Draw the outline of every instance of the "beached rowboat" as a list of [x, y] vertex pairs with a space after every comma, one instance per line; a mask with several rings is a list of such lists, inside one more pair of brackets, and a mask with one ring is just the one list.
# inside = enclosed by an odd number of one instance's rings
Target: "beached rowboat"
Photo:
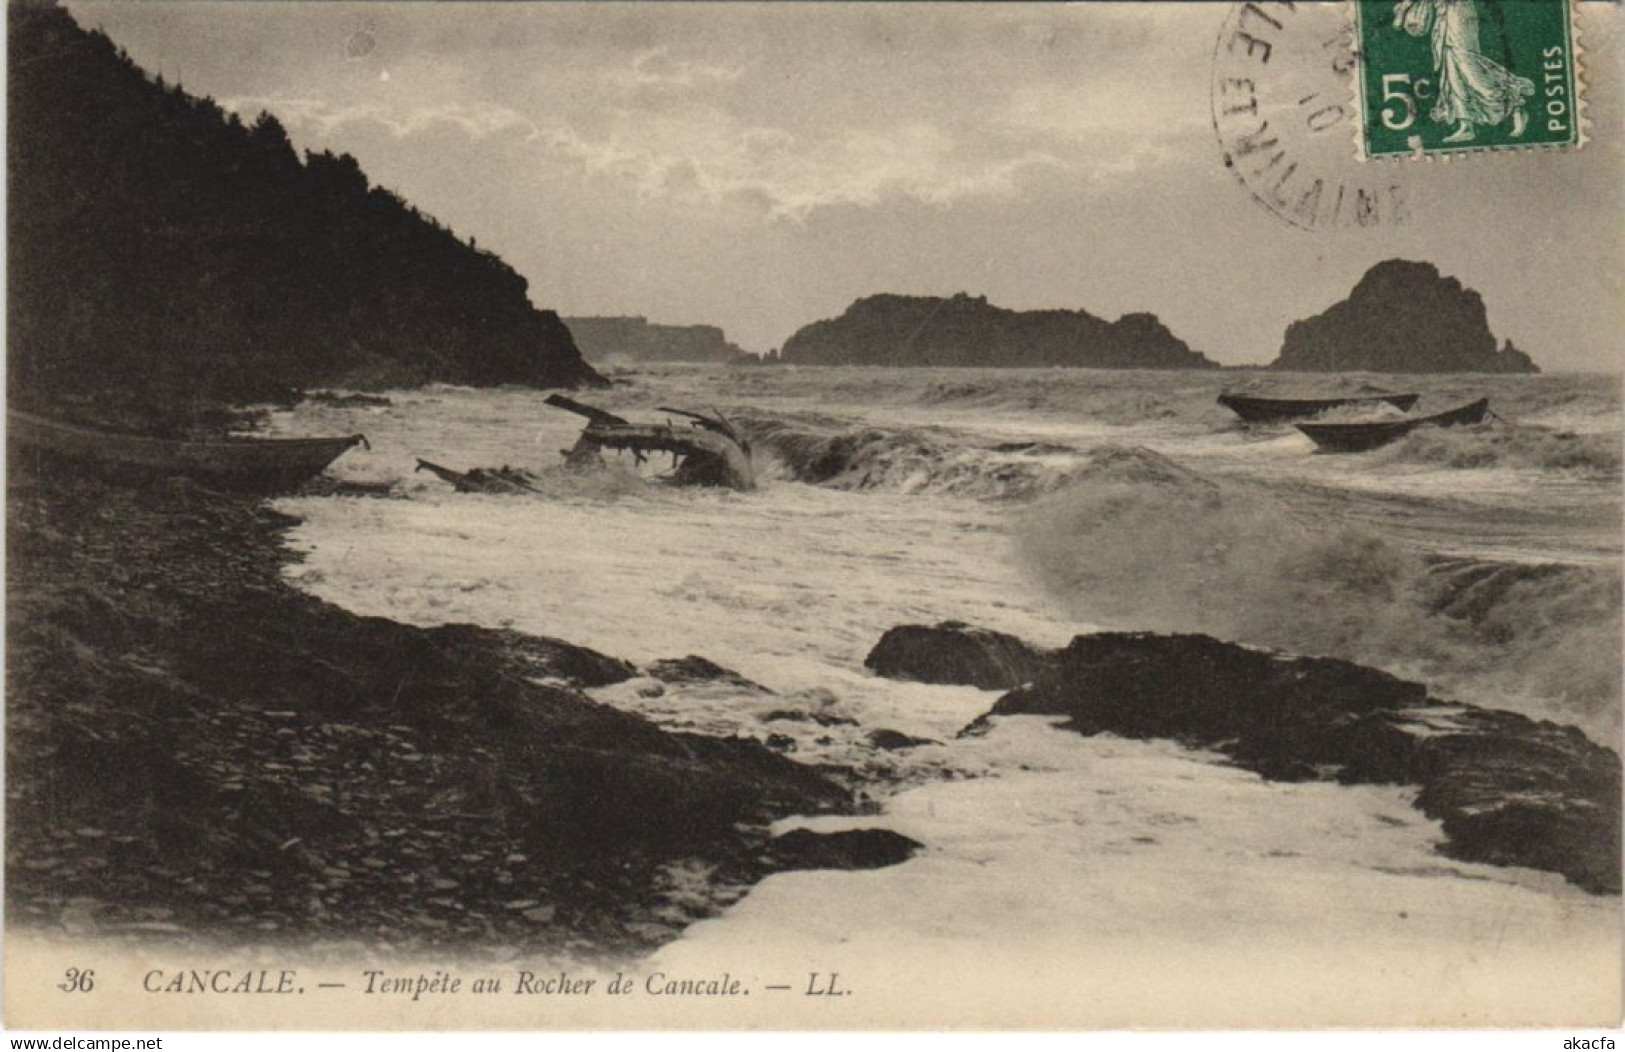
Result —
[[7, 438], [13, 457], [69, 462], [77, 469], [88, 469], [132, 481], [181, 475], [211, 486], [250, 492], [284, 492], [315, 476], [351, 447], [367, 442], [363, 435], [322, 438], [265, 439], [245, 437], [195, 441], [149, 437], [65, 423], [19, 410], [7, 412]]
[[1250, 423], [1268, 423], [1307, 418], [1339, 407], [1385, 402], [1407, 412], [1420, 397], [1414, 393], [1314, 399], [1282, 399], [1226, 394], [1219, 395], [1218, 403], [1232, 410], [1243, 420]]
[[1322, 450], [1330, 452], [1359, 452], [1374, 449], [1394, 441], [1419, 428], [1430, 426], [1446, 427], [1481, 423], [1488, 412], [1488, 399], [1480, 400], [1442, 413], [1420, 418], [1362, 423], [1298, 424], [1297, 428], [1315, 442]]

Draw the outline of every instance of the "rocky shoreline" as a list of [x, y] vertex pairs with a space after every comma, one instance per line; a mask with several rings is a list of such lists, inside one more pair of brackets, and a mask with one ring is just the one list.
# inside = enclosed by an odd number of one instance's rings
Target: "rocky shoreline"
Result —
[[[886, 829], [770, 834], [771, 823], [791, 815], [856, 814], [873, 778], [782, 756], [794, 743], [678, 732], [590, 698], [584, 690], [645, 679], [666, 686], [715, 681], [774, 699], [773, 692], [696, 655], [637, 666], [568, 642], [460, 624], [423, 628], [353, 614], [300, 592], [282, 578], [290, 519], [257, 502], [179, 483], [140, 489], [34, 476], [14, 464], [8, 495], [8, 904], [17, 923], [79, 935], [339, 943], [383, 952], [480, 946], [603, 960], [644, 953], [736, 899], [767, 874], [788, 869], [893, 866], [922, 846]], [[1429, 696], [1425, 686], [1340, 660], [1295, 657], [1194, 636], [1102, 632], [1047, 651], [1005, 634], [951, 622], [891, 628], [865, 661], [880, 676], [1005, 692], [962, 736], [1003, 715], [1050, 715], [1078, 733], [1166, 739], [1216, 751], [1268, 780], [1415, 785], [1417, 809], [1442, 823], [1441, 853], [1460, 860], [1549, 870], [1596, 894], [1620, 893], [1619, 757], [1571, 728]], [[871, 730], [866, 741], [881, 752], [936, 744], [893, 731]], [[332, 499], [375, 499], [377, 492], [326, 482]], [[763, 720], [803, 715], [774, 709]]]
[[991, 710], [960, 733], [981, 734], [992, 717], [1023, 714], [1064, 717], [1063, 726], [1085, 735], [1107, 733], [1129, 738], [1161, 738], [1217, 751], [1269, 780], [1416, 785], [1415, 807], [1443, 824], [1442, 854], [1459, 860], [1553, 871], [1591, 893], [1617, 895], [1621, 892], [1621, 767], [1617, 753], [1592, 742], [1577, 728], [1429, 696], [1426, 686], [1339, 659], [1299, 657], [1222, 642], [1207, 636], [1111, 632], [1078, 636], [1058, 651], [1043, 651], [1006, 634], [952, 623], [900, 626], [887, 632], [865, 661], [869, 668], [891, 678], [1007, 689]]
[[674, 733], [588, 698], [580, 688], [627, 679], [631, 665], [568, 643], [460, 624], [424, 629], [352, 614], [298, 592], [280, 578], [288, 519], [257, 503], [180, 484], [139, 490], [29, 476], [14, 465], [9, 489], [7, 898], [15, 923], [100, 937], [210, 934], [262, 942], [322, 940], [395, 951], [482, 943], [590, 957], [647, 951], [776, 869], [885, 864], [913, 849], [888, 840], [873, 858], [850, 842], [772, 841], [768, 823], [787, 815], [853, 811], [850, 789], [753, 741]]

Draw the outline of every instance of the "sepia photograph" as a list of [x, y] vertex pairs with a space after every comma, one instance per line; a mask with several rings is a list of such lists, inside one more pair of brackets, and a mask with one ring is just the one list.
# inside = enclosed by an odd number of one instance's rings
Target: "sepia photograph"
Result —
[[1369, 0], [1118, 3], [414, 2], [9, 0], [7, 14], [4, 1027], [15, 1032], [834, 1031], [1613, 1030], [1621, 1025], [1621, 638], [1625, 564], [1625, 9], [1604, 0]]

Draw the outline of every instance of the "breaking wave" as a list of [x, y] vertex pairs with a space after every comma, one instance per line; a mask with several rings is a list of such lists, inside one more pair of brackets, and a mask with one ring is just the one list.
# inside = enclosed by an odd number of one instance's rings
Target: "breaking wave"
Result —
[[[511, 466], [470, 468], [470, 475], [499, 479], [496, 487], [488, 493], [507, 499], [545, 499], [549, 500], [582, 499], [593, 501], [641, 500], [650, 498], [649, 482], [624, 462], [610, 463], [596, 470], [579, 470], [560, 465], [551, 465], [535, 470], [515, 468]], [[405, 493], [435, 497], [457, 492], [450, 484], [427, 473], [414, 472], [403, 480], [401, 487]]]
[[837, 421], [781, 420], [747, 418], [736, 420], [755, 447], [759, 471], [800, 482], [848, 490], [888, 489], [906, 493], [948, 493], [985, 499], [1019, 499], [1050, 491], [1066, 483], [1078, 452], [1070, 447], [1034, 442], [973, 444], [947, 432], [925, 428], [854, 427]]
[[[995, 500], [1019, 500], [1042, 496], [1096, 475], [1100, 454], [1047, 442], [980, 442], [941, 428], [864, 426], [811, 414], [799, 414], [791, 420], [751, 416], [738, 421], [755, 446], [759, 467], [765, 474], [837, 489], [943, 493]], [[1578, 433], [1535, 427], [1494, 428], [1424, 428], [1368, 456], [1373, 468], [1519, 469], [1597, 481], [1619, 479], [1624, 457], [1615, 433]], [[1357, 411], [1369, 420], [1373, 410], [1362, 406]]]
[[1459, 469], [1514, 468], [1558, 472], [1599, 479], [1620, 477], [1622, 456], [1617, 433], [1579, 433], [1527, 426], [1492, 428], [1422, 428], [1374, 455], [1378, 464], [1415, 464]]
[[1096, 456], [1073, 485], [1039, 500], [1020, 515], [1015, 529], [1018, 553], [1039, 583], [1082, 619], [1126, 629], [1203, 632], [1231, 640], [1365, 662], [1422, 680], [1440, 696], [1510, 708], [1578, 724], [1603, 741], [1616, 739], [1620, 694], [1622, 584], [1612, 567], [1514, 564], [1432, 557], [1407, 550], [1366, 530], [1306, 516], [1260, 485], [1205, 477], [1145, 449]]
[[1387, 402], [1373, 402], [1334, 407], [1315, 415], [1312, 419], [1317, 423], [1350, 422], [1367, 422], [1403, 419], [1407, 416], [1403, 411]]
[[1042, 374], [1005, 378], [946, 379], [933, 381], [911, 397], [919, 405], [1006, 411], [1050, 411], [1081, 415], [1098, 422], [1116, 425], [1142, 424], [1151, 421], [1196, 417], [1207, 410], [1213, 398], [1204, 387], [1191, 391], [1174, 384], [1154, 390], [1126, 390], [1111, 386], [1080, 386], [1074, 377], [1052, 377]]

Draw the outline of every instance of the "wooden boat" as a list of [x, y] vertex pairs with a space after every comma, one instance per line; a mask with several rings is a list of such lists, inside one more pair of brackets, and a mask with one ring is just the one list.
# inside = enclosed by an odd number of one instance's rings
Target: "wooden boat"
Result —
[[[602, 450], [630, 451], [641, 465], [653, 453], [670, 453], [675, 468], [665, 480], [681, 485], [717, 486], [745, 490], [754, 489], [754, 473], [748, 441], [717, 411], [709, 415], [661, 406], [661, 411], [688, 419], [688, 427], [673, 423], [637, 424], [602, 409], [578, 402], [561, 394], [552, 394], [544, 401], [588, 420], [574, 446], [561, 452], [568, 468], [585, 472], [603, 468]], [[432, 473], [463, 492], [500, 493], [542, 492], [533, 485], [534, 476], [512, 468], [459, 472], [420, 458], [416, 470]]]
[[229, 438], [195, 441], [144, 436], [65, 423], [19, 410], [7, 412], [7, 438], [14, 457], [26, 457], [39, 463], [60, 461], [76, 470], [93, 470], [119, 480], [140, 481], [181, 475], [213, 487], [249, 492], [266, 493], [286, 491], [315, 476], [350, 448], [367, 443], [361, 434], [340, 437], [279, 439]]
[[1218, 403], [1232, 410], [1243, 420], [1250, 423], [1270, 423], [1307, 418], [1339, 407], [1385, 402], [1403, 411], [1409, 411], [1420, 396], [1414, 393], [1313, 399], [1283, 399], [1236, 395], [1225, 393], [1217, 398]]
[[524, 492], [541, 493], [532, 483], [532, 478], [520, 470], [504, 466], [494, 470], [488, 470], [476, 468], [468, 472], [459, 472], [418, 457], [415, 471], [427, 471], [454, 486], [458, 492], [510, 494]]
[[1297, 424], [1297, 428], [1315, 442], [1322, 450], [1330, 452], [1359, 452], [1374, 449], [1397, 440], [1417, 429], [1430, 426], [1446, 427], [1481, 423], [1488, 412], [1488, 399], [1481, 400], [1435, 415], [1411, 419], [1356, 423]]

